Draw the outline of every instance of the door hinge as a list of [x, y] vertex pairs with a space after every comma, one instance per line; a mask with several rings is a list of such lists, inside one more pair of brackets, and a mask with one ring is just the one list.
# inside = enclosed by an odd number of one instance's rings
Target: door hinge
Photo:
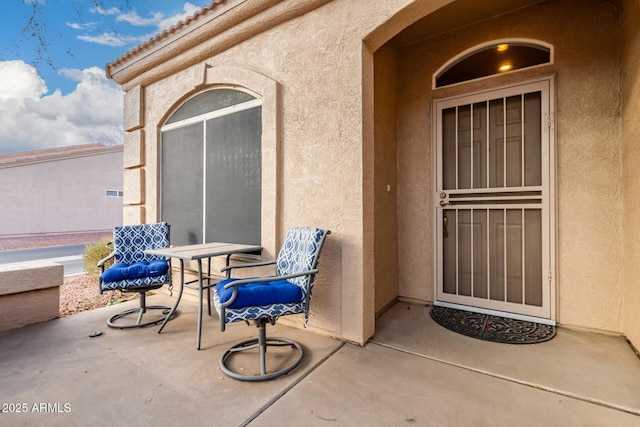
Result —
[[553, 113], [546, 113], [544, 117], [544, 125], [549, 129], [553, 126], [554, 118], [554, 117]]
[[550, 270], [548, 270], [548, 281], [551, 282], [552, 280], [552, 271]]

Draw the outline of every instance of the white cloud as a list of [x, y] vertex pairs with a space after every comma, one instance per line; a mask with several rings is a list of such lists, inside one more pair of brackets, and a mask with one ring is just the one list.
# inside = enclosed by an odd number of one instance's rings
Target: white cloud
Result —
[[146, 36], [126, 36], [121, 34], [113, 33], [103, 33], [97, 36], [82, 35], [78, 36], [77, 35], [77, 39], [88, 42], [115, 47], [129, 45], [137, 43], [141, 43], [153, 36], [144, 35]]
[[[142, 17], [135, 11], [128, 12], [124, 13], [120, 10], [114, 7], [106, 10], [99, 7], [94, 7], [89, 11], [105, 16], [114, 16], [116, 22], [128, 24], [137, 27], [154, 27], [153, 33], [140, 36], [133, 36], [127, 35], [124, 31], [104, 33], [97, 35], [86, 34], [77, 36], [77, 39], [87, 42], [116, 47], [133, 45], [145, 42], [157, 34], [155, 32], [161, 32], [193, 15], [200, 8], [186, 1], [183, 6], [183, 12], [167, 17], [162, 12], [155, 12], [151, 13], [146, 17]], [[68, 27], [78, 30], [90, 31], [98, 27], [95, 23], [80, 24], [78, 23], [67, 23]]]
[[160, 21], [157, 26], [158, 30], [162, 31], [171, 27], [171, 26], [176, 24], [180, 21], [182, 21], [191, 16], [198, 10], [201, 8], [188, 2], [184, 4], [183, 9], [184, 12], [180, 14], [174, 15]]
[[12, 60], [10, 61], [0, 62], [0, 100], [13, 98], [16, 99], [29, 98], [36, 99], [47, 93], [48, 90], [44, 81], [38, 74], [35, 68], [27, 64], [20, 60]]
[[67, 26], [73, 29], [78, 30], [92, 30], [96, 28], [97, 28], [98, 24], [96, 22], [80, 23], [73, 23], [67, 22], [66, 25]]
[[158, 12], [151, 14], [151, 16], [147, 18], [140, 17], [135, 11], [130, 12], [121, 14], [116, 17], [116, 21], [121, 22], [125, 22], [130, 24], [134, 26], [142, 27], [149, 26], [156, 26], [163, 18], [163, 14]]
[[100, 6], [96, 6], [96, 7], [90, 9], [90, 12], [95, 13], [106, 16], [116, 15], [116, 14], [120, 13], [120, 11], [117, 7], [113, 7], [109, 9], [104, 9]]
[[123, 93], [116, 84], [106, 78], [104, 71], [96, 66], [82, 70], [76, 69], [64, 69], [59, 72], [65, 76], [77, 82], [76, 90], [64, 96], [58, 89], [52, 94], [46, 96], [46, 85], [33, 67], [20, 61], [0, 62], [0, 83], [7, 80], [21, 82], [22, 89], [11, 92], [0, 86], [0, 154], [63, 146], [94, 143], [98, 142], [112, 144], [122, 143], [123, 137], [122, 123], [123, 111]]

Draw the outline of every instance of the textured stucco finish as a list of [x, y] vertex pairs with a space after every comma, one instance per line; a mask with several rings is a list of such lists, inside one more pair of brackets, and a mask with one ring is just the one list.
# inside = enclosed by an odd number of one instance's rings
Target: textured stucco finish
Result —
[[[555, 115], [557, 158], [556, 175], [557, 229], [557, 320], [562, 324], [613, 331], [622, 331], [622, 242], [621, 122], [618, 110], [620, 91], [619, 37], [616, 2], [566, 0], [543, 3], [400, 49], [399, 58], [399, 162], [400, 178], [399, 227], [401, 255], [400, 294], [409, 297], [432, 300], [433, 287], [424, 285], [425, 281], [432, 282], [432, 261], [422, 255], [432, 252], [432, 203], [429, 198], [431, 186], [431, 100], [551, 74], [556, 74], [557, 102]], [[460, 52], [483, 42], [508, 37], [520, 37], [540, 40], [554, 45], [554, 64], [445, 89], [431, 90], [431, 75], [446, 61]], [[574, 32], [574, 28], [590, 28], [588, 32]]]
[[[623, 309], [638, 301], [638, 292], [625, 285], [625, 277], [636, 269], [624, 248], [634, 250], [623, 228], [623, 212], [637, 213], [636, 202], [622, 202], [633, 197], [633, 177], [630, 172], [623, 181], [623, 165], [634, 166], [639, 159], [632, 142], [639, 134], [635, 124], [624, 130], [620, 113], [621, 63], [620, 3], [616, 1], [553, 0], [409, 44], [400, 45], [392, 38], [407, 27], [450, 1], [429, 0], [372, 2], [357, 0], [254, 1], [242, 2], [212, 22], [216, 29], [201, 28], [169, 47], [114, 71], [113, 78], [131, 92], [125, 103], [127, 130], [142, 129], [144, 178], [140, 185], [141, 205], [125, 216], [133, 219], [138, 213], [148, 222], [158, 220], [159, 128], [175, 109], [196, 92], [219, 85], [239, 85], [263, 98], [263, 169], [270, 179], [264, 179], [263, 238], [267, 256], [274, 255], [288, 227], [301, 224], [331, 229], [321, 261], [321, 272], [313, 295], [311, 329], [361, 344], [374, 334], [374, 313], [398, 297], [427, 302], [433, 299], [433, 241], [431, 107], [433, 99], [552, 74], [556, 75], [557, 221], [556, 319], [562, 324], [618, 332], [624, 331]], [[506, 37], [533, 38], [554, 45], [555, 59], [553, 64], [433, 92], [430, 76], [451, 57], [479, 43]], [[636, 91], [638, 67], [636, 59], [624, 65], [633, 77], [622, 80]], [[628, 50], [636, 49], [635, 25], [629, 20], [624, 38]], [[628, 97], [629, 111], [638, 113], [638, 102]], [[637, 319], [638, 314], [627, 314], [628, 322]], [[623, 151], [633, 155], [623, 163]], [[625, 112], [626, 123], [634, 120]]]
[[59, 316], [59, 289], [63, 282], [63, 265], [44, 261], [29, 262], [0, 265], [0, 332], [9, 330], [36, 323], [47, 321]]
[[624, 268], [624, 332], [636, 348], [640, 348], [640, 182], [638, 174], [640, 168], [640, 29], [638, 24], [640, 20], [640, 2], [636, 0], [625, 0], [623, 4], [622, 14], [623, 20], [622, 83], [623, 88], [621, 106], [623, 122], [623, 153], [622, 157], [623, 178], [622, 182], [623, 192]]
[[[203, 42], [197, 47], [181, 54], [174, 53], [171, 59], [145, 71], [122, 78], [116, 73], [113, 78], [126, 89], [131, 87], [145, 98], [139, 102], [125, 102], [126, 115], [137, 113], [140, 104], [146, 105], [143, 120], [129, 119], [131, 130], [140, 122], [145, 124], [144, 204], [147, 221], [157, 220], [158, 211], [158, 131], [163, 122], [187, 97], [216, 83], [205, 77], [205, 69], [243, 64], [226, 77], [232, 82], [237, 79], [241, 69], [261, 74], [280, 84], [281, 110], [275, 118], [279, 127], [277, 135], [282, 141], [274, 154], [275, 166], [263, 159], [263, 169], [276, 171], [279, 184], [274, 205], [277, 213], [273, 230], [263, 230], [263, 237], [273, 232], [272, 245], [266, 244], [269, 253], [273, 253], [288, 227], [296, 225], [314, 225], [332, 230], [321, 261], [322, 272], [314, 292], [314, 316], [312, 326], [327, 333], [356, 342], [365, 342], [374, 332], [374, 300], [373, 283], [369, 282], [363, 291], [362, 178], [362, 38], [394, 11], [393, 3], [404, 5], [411, 2], [389, 2], [383, 5], [370, 5], [364, 15], [360, 2], [284, 1], [263, 12]], [[246, 2], [220, 19], [233, 21], [235, 13], [246, 13], [243, 7], [269, 2]], [[228, 49], [207, 57], [204, 52], [218, 52], [221, 45]], [[249, 81], [244, 87], [262, 95]], [[184, 68], [184, 64], [193, 63], [193, 57], [199, 57], [199, 63]], [[263, 105], [263, 116], [269, 116]]]
[[124, 131], [129, 132], [139, 129], [144, 126], [143, 116], [144, 118], [144, 88], [141, 86], [136, 86], [126, 92], [124, 99], [124, 108], [125, 112], [124, 117]]
[[373, 203], [374, 237], [374, 252], [373, 256], [375, 272], [375, 311], [379, 313], [395, 302], [399, 294], [398, 281], [398, 239], [397, 224], [398, 200], [397, 113], [396, 95], [397, 85], [396, 50], [390, 45], [385, 45], [376, 52], [375, 62], [374, 98], [375, 102], [374, 115], [374, 171], [373, 189], [374, 199]]
[[144, 165], [144, 129], [139, 129], [137, 130], [125, 133], [124, 154], [124, 168], [127, 169], [140, 167]]
[[124, 172], [123, 184], [124, 190], [124, 203], [130, 205], [140, 205], [144, 203], [145, 199], [145, 185], [144, 187], [145, 181], [144, 169], [140, 168], [133, 169], [125, 169]]

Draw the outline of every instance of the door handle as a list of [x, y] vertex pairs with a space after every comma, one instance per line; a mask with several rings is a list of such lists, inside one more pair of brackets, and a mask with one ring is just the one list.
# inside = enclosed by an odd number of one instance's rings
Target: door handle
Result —
[[440, 200], [439, 204], [442, 208], [443, 207], [449, 204], [448, 200], [447, 199], [447, 194], [444, 192], [442, 192], [438, 194], [441, 200]]
[[443, 210], [443, 236], [445, 239], [448, 238], [449, 235], [448, 230], [448, 210]]

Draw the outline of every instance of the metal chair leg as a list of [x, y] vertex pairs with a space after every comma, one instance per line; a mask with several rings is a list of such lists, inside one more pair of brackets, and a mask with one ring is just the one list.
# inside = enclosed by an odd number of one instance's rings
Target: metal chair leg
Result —
[[[273, 379], [286, 374], [290, 372], [299, 366], [303, 358], [303, 350], [300, 344], [291, 340], [279, 337], [266, 337], [266, 323], [270, 319], [259, 319], [255, 321], [258, 331], [258, 337], [238, 343], [224, 352], [220, 358], [219, 363], [220, 368], [224, 373], [232, 378], [244, 381], [250, 381], [255, 382]], [[256, 375], [247, 375], [241, 374], [230, 369], [227, 364], [235, 353], [249, 350], [259, 348], [260, 368], [260, 374]], [[266, 358], [267, 348], [275, 346], [281, 347], [288, 346], [293, 350], [297, 350], [297, 358], [290, 364], [284, 368], [274, 372], [267, 373]]]
[[[150, 306], [146, 306], [146, 297], [145, 292], [139, 292], [140, 296], [140, 302], [139, 307], [126, 310], [110, 317], [107, 321], [107, 325], [112, 328], [121, 329], [140, 328], [155, 325], [166, 320], [170, 320], [176, 313], [171, 313], [171, 307], [158, 305]], [[147, 322], [143, 322], [143, 315], [150, 311], [161, 310], [164, 316]], [[136, 323], [132, 324], [118, 324], [116, 321], [129, 315], [137, 313], [138, 314]]]

